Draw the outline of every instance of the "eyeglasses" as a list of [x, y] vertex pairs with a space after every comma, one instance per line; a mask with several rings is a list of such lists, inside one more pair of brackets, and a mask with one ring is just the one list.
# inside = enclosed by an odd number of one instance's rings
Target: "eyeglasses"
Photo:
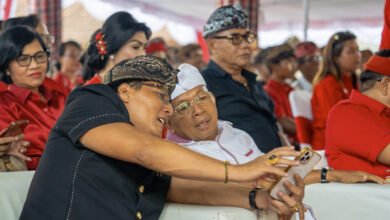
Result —
[[47, 34], [40, 34], [40, 36], [46, 44], [54, 44], [55, 40], [55, 37], [53, 35]]
[[146, 82], [142, 82], [141, 85], [152, 87], [158, 88], [161, 89], [162, 92], [158, 92], [159, 97], [161, 101], [165, 104], [169, 104], [171, 100], [170, 101], [169, 91], [169, 87], [165, 85], [158, 83]]
[[250, 44], [254, 42], [257, 38], [257, 35], [253, 33], [247, 32], [247, 33], [243, 35], [239, 34], [233, 34], [230, 36], [215, 36], [211, 38], [218, 39], [226, 39], [231, 40], [232, 44], [234, 45], [238, 45], [242, 43], [244, 39]]
[[37, 63], [44, 63], [48, 62], [48, 57], [47, 53], [43, 51], [39, 51], [32, 56], [28, 55], [22, 55], [16, 58], [16, 62], [17, 62], [19, 66], [24, 67], [28, 66], [31, 64], [33, 57], [35, 61]]
[[322, 61], [322, 56], [316, 55], [314, 56], [310, 56], [304, 57], [300, 59], [299, 58], [299, 62], [300, 64], [309, 63], [315, 63], [313, 62], [317, 63]]
[[184, 101], [178, 104], [177, 107], [176, 106], [174, 110], [177, 114], [181, 115], [185, 115], [189, 113], [191, 109], [191, 108], [194, 104], [202, 105], [202, 106], [208, 103], [210, 103], [211, 99], [211, 93], [206, 91], [197, 95], [193, 100], [189, 101]]

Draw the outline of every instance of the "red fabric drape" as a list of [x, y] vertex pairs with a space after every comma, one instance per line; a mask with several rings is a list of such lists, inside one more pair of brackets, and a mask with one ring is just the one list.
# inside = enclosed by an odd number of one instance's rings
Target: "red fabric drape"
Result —
[[[53, 46], [53, 50], [57, 49], [61, 43], [62, 39], [62, 11], [61, 0], [35, 0], [35, 13], [39, 15], [42, 20], [47, 26], [49, 33], [55, 37], [55, 42]], [[52, 56], [55, 58], [56, 54], [57, 53], [53, 53]]]
[[9, 18], [12, 5], [13, 4], [14, 4], [13, 0], [6, 0], [5, 2], [4, 9], [3, 20], [7, 20]]
[[200, 31], [198, 31], [196, 32], [197, 36], [198, 43], [202, 50], [203, 56], [203, 60], [206, 62], [204, 63], [208, 63], [210, 58], [210, 54], [209, 53], [207, 44], [205, 40], [202, 35], [202, 32]]
[[249, 24], [250, 30], [257, 34], [258, 30], [258, 18], [259, 4], [259, 0], [217, 0], [217, 7], [220, 7], [226, 5], [230, 5], [239, 3], [247, 14], [249, 19]]

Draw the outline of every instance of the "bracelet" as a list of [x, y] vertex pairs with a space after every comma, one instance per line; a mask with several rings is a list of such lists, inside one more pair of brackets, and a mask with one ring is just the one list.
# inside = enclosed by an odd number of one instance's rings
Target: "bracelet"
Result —
[[261, 188], [253, 188], [249, 193], [249, 204], [252, 210], [253, 209], [257, 211], [261, 211], [264, 209], [258, 208], [258, 207], [256, 203], [256, 199], [257, 191]]
[[329, 181], [327, 179], [327, 174], [329, 170], [329, 169], [324, 167], [323, 169], [322, 167], [321, 174], [321, 183], [329, 183]]
[[228, 175], [228, 165], [230, 164], [229, 161], [224, 161], [225, 174], [225, 178], [224, 183], [227, 184], [229, 180]]

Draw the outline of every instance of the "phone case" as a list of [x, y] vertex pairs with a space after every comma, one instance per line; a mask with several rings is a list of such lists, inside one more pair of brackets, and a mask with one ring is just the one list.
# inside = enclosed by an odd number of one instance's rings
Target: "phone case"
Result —
[[16, 136], [22, 133], [27, 124], [27, 122], [20, 120], [21, 121], [17, 121], [11, 122], [4, 135], [4, 137]]
[[321, 156], [310, 148], [304, 148], [299, 156], [295, 158], [295, 160], [299, 160], [300, 164], [301, 165], [295, 166], [291, 166], [287, 167], [286, 171], [288, 175], [287, 177], [282, 177], [280, 178], [272, 184], [268, 191], [273, 198], [280, 200], [280, 199], [277, 195], [278, 192], [281, 191], [290, 196], [291, 192], [284, 186], [283, 182], [288, 179], [290, 182], [295, 184], [295, 180], [294, 179], [293, 174], [297, 173], [303, 180], [306, 176], [320, 160]]

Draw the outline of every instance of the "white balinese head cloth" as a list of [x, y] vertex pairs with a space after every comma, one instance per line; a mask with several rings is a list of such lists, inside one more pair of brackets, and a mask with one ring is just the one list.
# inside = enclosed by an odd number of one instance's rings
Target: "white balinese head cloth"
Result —
[[172, 100], [189, 90], [201, 85], [206, 86], [206, 83], [203, 78], [201, 74], [197, 68], [189, 64], [185, 63], [183, 63], [178, 67], [179, 71], [177, 75], [177, 83], [175, 88], [171, 95]]

